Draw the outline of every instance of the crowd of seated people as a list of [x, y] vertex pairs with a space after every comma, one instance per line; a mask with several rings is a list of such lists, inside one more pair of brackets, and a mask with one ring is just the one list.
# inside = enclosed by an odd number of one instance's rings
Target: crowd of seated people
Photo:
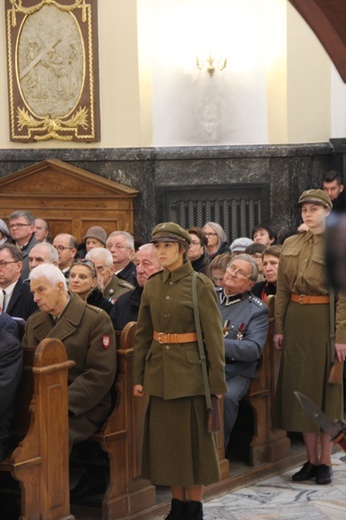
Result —
[[[96, 223], [87, 230], [80, 245], [74, 236], [63, 230], [53, 237], [45, 220], [36, 218], [27, 210], [18, 210], [9, 217], [8, 224], [0, 218], [0, 289], [1, 298], [0, 331], [6, 330], [6, 339], [12, 333], [11, 342], [7, 341], [15, 353], [18, 343], [15, 329], [10, 333], [11, 316], [24, 319], [27, 323], [24, 344], [34, 346], [44, 337], [54, 335], [64, 341], [70, 358], [76, 361], [79, 373], [72, 373], [69, 383], [76, 393], [71, 397], [70, 420], [71, 443], [80, 441], [79, 431], [85, 427], [89, 435], [95, 431], [109, 411], [109, 400], [99, 416], [97, 413], [109, 392], [114, 378], [117, 363], [99, 362], [102, 357], [111, 359], [109, 352], [115, 348], [115, 330], [122, 330], [126, 323], [137, 320], [143, 290], [148, 278], [163, 269], [152, 243], [137, 246], [142, 242], [126, 231], [116, 230], [109, 233]], [[225, 401], [225, 421], [227, 431], [225, 449], [236, 418], [239, 400], [247, 391], [250, 381], [256, 374], [256, 369], [266, 338], [268, 313], [264, 301], [268, 295], [275, 294], [281, 246], [276, 245], [276, 233], [268, 225], [258, 224], [252, 229], [251, 238], [242, 236], [229, 241], [222, 226], [216, 222], [208, 222], [202, 227], [191, 225], [187, 230], [192, 240], [186, 254], [194, 270], [207, 276], [213, 281], [220, 311], [225, 322], [226, 371], [228, 391]], [[87, 358], [80, 360], [72, 350], [76, 340], [81, 341], [89, 351]], [[91, 395], [100, 397], [82, 407], [81, 417], [77, 401], [81, 395], [87, 395], [89, 390]], [[79, 336], [81, 322], [88, 324], [92, 337]], [[65, 336], [65, 328], [68, 318], [72, 320], [75, 331]], [[20, 374], [22, 360], [13, 355], [15, 361], [14, 374]], [[103, 387], [98, 389], [92, 373], [97, 368]], [[84, 384], [78, 388], [73, 381], [84, 374]], [[237, 367], [244, 367], [242, 372], [237, 371]]]

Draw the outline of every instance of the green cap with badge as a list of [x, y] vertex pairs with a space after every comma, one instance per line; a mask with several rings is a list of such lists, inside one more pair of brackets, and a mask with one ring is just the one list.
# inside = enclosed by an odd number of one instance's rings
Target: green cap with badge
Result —
[[167, 222], [158, 224], [153, 230], [151, 242], [161, 241], [180, 242], [188, 246], [189, 246], [191, 242], [191, 238], [188, 232], [177, 224], [173, 222]]
[[330, 210], [332, 209], [332, 203], [327, 193], [320, 189], [311, 189], [303, 192], [299, 198], [298, 205], [300, 206], [304, 203], [309, 203], [322, 205]]

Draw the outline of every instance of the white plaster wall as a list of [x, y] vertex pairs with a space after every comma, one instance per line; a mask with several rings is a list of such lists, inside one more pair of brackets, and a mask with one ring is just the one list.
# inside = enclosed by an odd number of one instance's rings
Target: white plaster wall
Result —
[[346, 84], [342, 81], [341, 77], [336, 68], [332, 65], [332, 102], [331, 117], [332, 121], [331, 128], [331, 138], [345, 138], [346, 134]]
[[[245, 0], [241, 2], [234, 0], [153, 0], [153, 109], [154, 145], [159, 146], [190, 144], [195, 145], [263, 143], [268, 142], [267, 125], [266, 67], [268, 56], [267, 20], [273, 0]], [[196, 66], [196, 57], [205, 58], [211, 53], [216, 58], [227, 58], [227, 67], [221, 72], [217, 70], [211, 78], [205, 70], [200, 71]]]

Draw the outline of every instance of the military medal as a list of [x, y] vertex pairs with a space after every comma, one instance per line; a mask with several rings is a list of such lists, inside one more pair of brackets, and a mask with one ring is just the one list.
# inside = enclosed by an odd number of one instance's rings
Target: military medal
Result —
[[108, 348], [110, 345], [110, 336], [108, 335], [103, 335], [102, 338], [102, 344], [104, 348], [104, 349], [108, 349]]
[[243, 339], [244, 334], [243, 333], [244, 330], [246, 325], [245, 323], [240, 323], [237, 333], [237, 339], [239, 340]]

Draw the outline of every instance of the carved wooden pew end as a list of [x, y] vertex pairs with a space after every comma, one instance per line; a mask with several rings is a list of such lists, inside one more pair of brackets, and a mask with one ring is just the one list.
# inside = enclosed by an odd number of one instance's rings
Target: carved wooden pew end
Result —
[[68, 422], [67, 377], [68, 370], [74, 363], [68, 360], [65, 349], [60, 340], [49, 338], [42, 341], [37, 348], [24, 348], [24, 369], [17, 396], [17, 404], [14, 425], [14, 432], [17, 445], [13, 452], [0, 465], [0, 471], [10, 473], [14, 480], [19, 482], [21, 493], [21, 519], [39, 520], [43, 519], [58, 520], [71, 520], [75, 518], [70, 514], [68, 462], [69, 453], [68, 444]]

